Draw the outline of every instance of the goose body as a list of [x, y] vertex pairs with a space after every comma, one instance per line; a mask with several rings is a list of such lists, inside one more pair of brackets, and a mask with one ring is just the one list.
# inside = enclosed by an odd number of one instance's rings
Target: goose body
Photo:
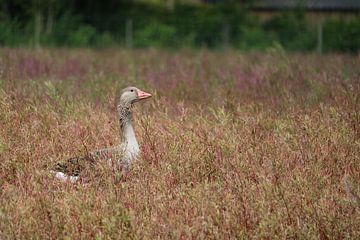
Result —
[[59, 163], [54, 167], [55, 177], [61, 180], [74, 182], [77, 181], [82, 171], [90, 166], [92, 166], [97, 162], [101, 160], [105, 160], [109, 162], [109, 164], [115, 164], [123, 167], [126, 169], [130, 168], [132, 162], [139, 156], [140, 152], [139, 144], [138, 144], [133, 126], [133, 121], [132, 108], [133, 104], [140, 101], [151, 97], [151, 94], [142, 91], [135, 87], [128, 87], [123, 89], [117, 106], [120, 128], [121, 129], [122, 141], [118, 146], [103, 149], [91, 152], [83, 156], [79, 156], [68, 159], [65, 163]]

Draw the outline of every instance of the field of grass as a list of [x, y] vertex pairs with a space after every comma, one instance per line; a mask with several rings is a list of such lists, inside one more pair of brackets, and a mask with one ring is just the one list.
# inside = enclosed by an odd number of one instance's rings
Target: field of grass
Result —
[[[251, 53], [191, 51], [169, 52], [153, 50], [74, 50], [58, 49], [46, 50], [0, 49], [0, 239], [240, 239], [248, 238], [261, 239], [360, 239], [360, 206], [357, 197], [360, 191], [360, 56], [286, 54], [280, 49], [270, 50], [266, 53]], [[133, 85], [153, 94], [153, 98], [135, 106], [135, 127], [143, 155], [126, 176], [105, 165], [85, 183], [61, 183], [48, 172], [57, 161], [119, 143], [115, 104], [118, 90], [129, 85]]]

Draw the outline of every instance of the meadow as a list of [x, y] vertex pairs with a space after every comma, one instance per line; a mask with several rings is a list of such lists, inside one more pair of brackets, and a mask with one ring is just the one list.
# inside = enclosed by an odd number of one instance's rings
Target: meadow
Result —
[[[264, 53], [214, 52], [203, 50], [164, 51], [152, 49], [145, 50], [31, 49], [0, 48], [0, 239], [330, 239], [360, 239], [360, 84], [360, 56], [335, 54], [318, 55], [314, 54], [287, 53], [276, 47]], [[153, 94], [153, 98], [135, 106], [135, 128], [143, 155], [126, 175], [107, 166], [100, 166], [97, 172], [85, 183], [63, 183], [54, 178], [49, 171], [56, 162], [119, 142], [119, 130], [115, 107], [118, 91], [131, 84]]]

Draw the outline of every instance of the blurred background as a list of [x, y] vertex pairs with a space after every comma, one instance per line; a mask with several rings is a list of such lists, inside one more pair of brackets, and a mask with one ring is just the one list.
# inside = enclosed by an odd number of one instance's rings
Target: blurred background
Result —
[[12, 47], [82, 47], [111, 48], [115, 47], [138, 48], [154, 47], [174, 49], [185, 48], [206, 48], [219, 50], [236, 49], [246, 51], [263, 50], [278, 44], [288, 51], [325, 52], [336, 52], [357, 53], [360, 48], [360, 0], [211, 0], [104, 0], [100, 1], [84, 0], [0, 0], [0, 45]]

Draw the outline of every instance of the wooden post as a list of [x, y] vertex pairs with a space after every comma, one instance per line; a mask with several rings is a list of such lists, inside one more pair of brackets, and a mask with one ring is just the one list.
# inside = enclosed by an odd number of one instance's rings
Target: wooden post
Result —
[[53, 28], [54, 16], [53, 11], [53, 7], [51, 3], [48, 8], [48, 13], [46, 25], [46, 34], [48, 34], [48, 35], [52, 33]]
[[226, 21], [223, 26], [222, 38], [223, 42], [223, 50], [226, 51], [227, 51], [229, 47], [229, 43], [230, 27], [229, 25]]
[[130, 49], [133, 48], [133, 23], [132, 19], [127, 19], [126, 22], [125, 40], [126, 47]]
[[323, 50], [323, 21], [320, 21], [318, 25], [317, 44], [317, 52], [320, 54], [322, 54]]
[[40, 37], [42, 29], [42, 16], [40, 10], [39, 10], [35, 13], [34, 30], [34, 45], [36, 48], [40, 48]]

